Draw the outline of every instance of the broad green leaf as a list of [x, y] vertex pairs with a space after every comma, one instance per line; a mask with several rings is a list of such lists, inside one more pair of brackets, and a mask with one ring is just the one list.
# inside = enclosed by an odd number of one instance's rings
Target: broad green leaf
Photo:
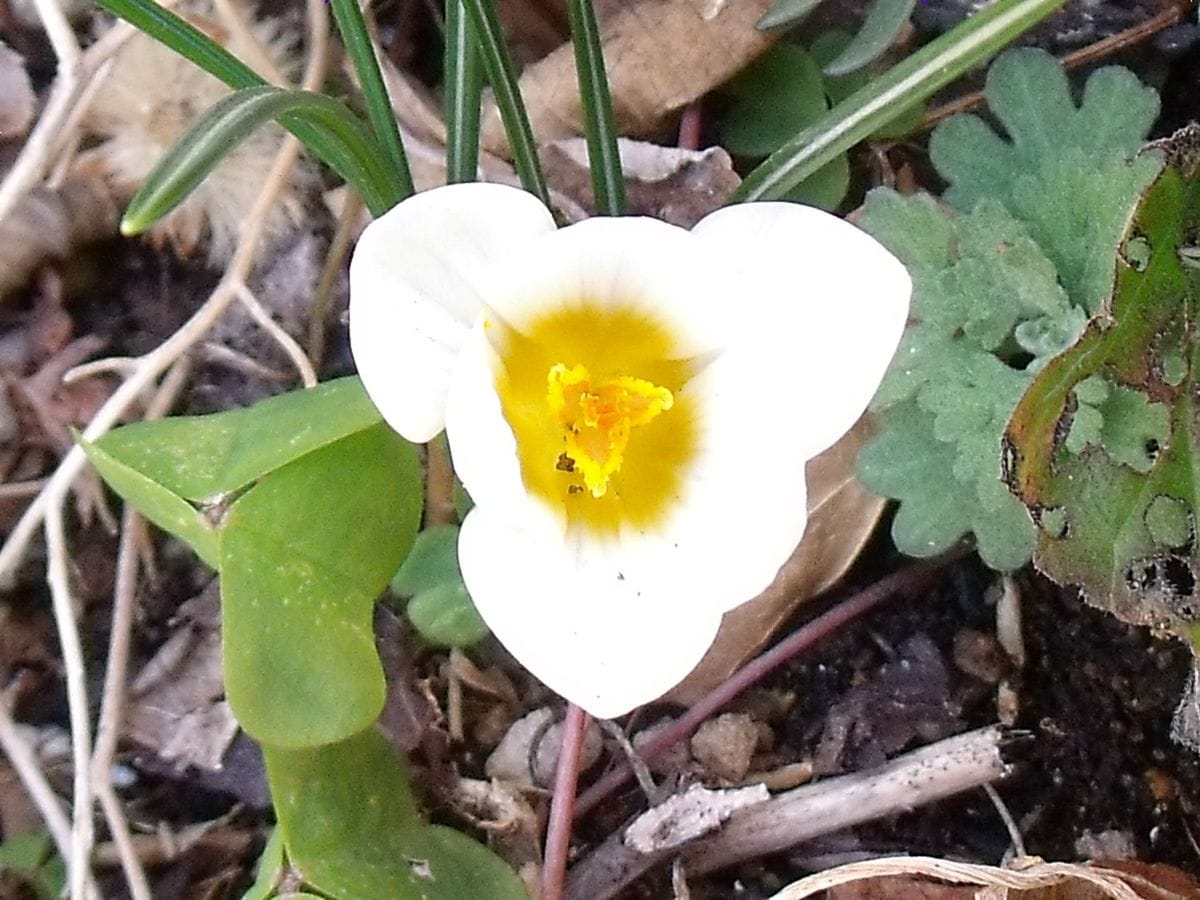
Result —
[[[48, 833], [37, 831], [6, 837], [0, 844], [0, 872], [6, 876], [6, 883], [13, 896], [35, 897], [39, 900], [52, 900], [63, 895], [66, 882], [66, 867], [61, 858], [56, 854], [54, 845]], [[12, 883], [17, 879], [21, 882], [20, 887]]]
[[765, 30], [785, 27], [797, 23], [811, 12], [822, 0], [777, 0], [772, 6], [761, 18], [756, 25], [756, 29]]
[[461, 577], [459, 573], [457, 550], [459, 528], [453, 524], [428, 528], [418, 534], [409, 553], [391, 581], [391, 590], [398, 595], [409, 597]]
[[1040, 523], [1035, 564], [1056, 581], [1080, 586], [1088, 600], [1130, 622], [1171, 629], [1200, 647], [1197, 598], [1200, 447], [1200, 333], [1200, 271], [1193, 256], [1200, 228], [1200, 128], [1193, 126], [1148, 149], [1141, 161], [1162, 170], [1139, 204], [1126, 230], [1115, 263], [1115, 291], [1075, 345], [1045, 366], [1017, 407], [1007, 432], [1009, 483]]
[[338, 741], [370, 725], [383, 705], [384, 681], [372, 634], [372, 605], [412, 545], [421, 512], [420, 468], [414, 448], [381, 423], [315, 450], [265, 476], [230, 507], [221, 528], [220, 555], [225, 669], [228, 699], [242, 726], [260, 741], [277, 746], [302, 747]]
[[824, 72], [831, 76], [844, 75], [859, 70], [883, 54], [895, 39], [912, 13], [916, 0], [875, 0], [861, 28], [837, 57], [824, 66]]
[[304, 881], [327, 896], [347, 900], [529, 900], [523, 884], [501, 860], [479, 844], [452, 828], [426, 825], [419, 816], [400, 761], [372, 728], [337, 743], [315, 748], [289, 750], [264, 745], [264, 756], [279, 824], [291, 865], [303, 875]]
[[213, 524], [195, 507], [180, 495], [126, 461], [124, 454], [108, 452], [104, 439], [94, 444], [78, 438], [80, 444], [92, 464], [110, 487], [155, 525], [185, 541], [208, 566], [216, 568], [219, 562], [217, 535]]
[[[812, 122], [827, 110], [826, 86], [815, 57], [799, 47], [782, 43], [774, 46], [730, 82], [727, 88], [733, 99], [721, 120], [721, 137], [723, 145], [732, 153], [743, 156], [761, 157], [772, 153], [792, 135]], [[849, 163], [844, 154], [836, 157], [781, 198], [830, 210], [835, 209], [845, 196], [849, 183]]]
[[417, 631], [432, 644], [448, 647], [460, 647], [469, 646], [481, 640], [489, 634], [488, 626], [477, 611], [461, 578], [456, 581], [448, 581], [417, 593], [408, 604], [406, 612]]
[[807, 51], [794, 45], [781, 43], [774, 46], [728, 83], [727, 91], [734, 97], [721, 119], [720, 130], [722, 144], [729, 152], [739, 156], [762, 157], [774, 152], [791, 136], [821, 116], [827, 109], [823, 80], [819, 67]]
[[219, 101], [193, 124], [159, 162], [132, 199], [121, 222], [122, 234], [131, 235], [143, 232], [176, 207], [232, 149], [258, 127], [272, 120], [297, 119], [320, 131], [336, 153], [328, 160], [342, 178], [355, 187], [372, 211], [386, 209], [405, 193], [376, 140], [342, 102], [322, 94], [267, 86], [244, 88]]
[[850, 179], [850, 165], [846, 155], [842, 154], [811, 175], [780, 199], [806, 204], [828, 211], [835, 211], [845, 198], [849, 187]]
[[287, 873], [286, 862], [284, 856], [283, 836], [281, 830], [276, 828], [272, 832], [260, 856], [257, 864], [255, 881], [240, 900], [267, 900], [275, 895], [276, 889]]
[[998, 0], [946, 34], [917, 51], [787, 141], [745, 179], [733, 197], [737, 202], [778, 198], [841, 153], [900, 116], [975, 65], [983, 61], [1063, 4], [1064, 0]]
[[[136, 423], [115, 430], [97, 441], [94, 448], [173, 495], [195, 502], [212, 502], [243, 488], [264, 475], [304, 455], [378, 423], [381, 418], [356, 377], [336, 380], [264, 400], [251, 407], [203, 416], [170, 418], [154, 422]], [[180, 531], [155, 519], [156, 523], [176, 534]], [[134, 503], [152, 519], [150, 510]]]
[[427, 529], [418, 536], [410, 552], [391, 583], [392, 592], [411, 598], [405, 610], [413, 624], [426, 640], [441, 646], [467, 646], [480, 640], [488, 634], [488, 628], [474, 606], [461, 576], [457, 555], [458, 527], [450, 525]]

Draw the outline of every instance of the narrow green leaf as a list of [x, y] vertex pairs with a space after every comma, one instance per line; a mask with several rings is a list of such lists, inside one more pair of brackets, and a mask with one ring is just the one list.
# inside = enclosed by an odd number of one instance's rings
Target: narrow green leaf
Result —
[[391, 172], [401, 192], [399, 199], [412, 195], [414, 189], [408, 161], [401, 139], [395, 115], [379, 67], [365, 22], [356, 0], [330, 0], [330, 6], [338, 26], [342, 39], [359, 79], [367, 110], [375, 135], [390, 163]]
[[478, 40], [482, 61], [506, 130], [515, 168], [524, 188], [549, 206], [549, 195], [537, 155], [536, 143], [520, 91], [514, 65], [503, 34], [493, 0], [462, 0]]
[[426, 825], [420, 818], [401, 762], [374, 729], [368, 729], [341, 742], [316, 748], [290, 750], [264, 745], [264, 756], [277, 816], [291, 865], [302, 873], [304, 881], [329, 897], [395, 900], [529, 900], [521, 880], [497, 856], [463, 834], [448, 827]]
[[118, 455], [108, 453], [102, 445], [90, 443], [79, 438], [79, 443], [89, 460], [111, 488], [155, 525], [185, 541], [208, 566], [217, 568], [219, 561], [217, 533], [204, 515], [181, 496], [122, 460]]
[[477, 40], [461, 0], [446, 0], [445, 8], [446, 28], [444, 64], [444, 105], [447, 134], [447, 179], [451, 184], [476, 180], [478, 167], [482, 72]]
[[177, 417], [128, 425], [110, 432], [94, 444], [99, 451], [179, 497], [196, 502], [211, 502], [241, 489], [261, 477], [309, 453], [377, 424], [381, 418], [356, 377], [349, 377], [264, 400], [251, 407], [203, 416]]
[[861, 28], [837, 57], [825, 66], [824, 73], [831, 76], [841, 76], [856, 71], [876, 59], [887, 50], [907, 21], [917, 0], [875, 0]]
[[812, 11], [822, 0], [778, 0], [775, 4], [763, 15], [756, 25], [756, 29], [763, 30], [774, 29], [792, 25], [798, 22]]
[[220, 560], [225, 670], [228, 700], [244, 729], [260, 741], [282, 747], [312, 746], [341, 740], [369, 726], [380, 712], [384, 697], [383, 671], [375, 648], [372, 627], [372, 605], [412, 545], [421, 511], [420, 467], [414, 448], [382, 423], [306, 455], [265, 477], [231, 506], [220, 531]]
[[177, 206], [240, 141], [265, 122], [290, 116], [307, 122], [322, 133], [333, 150], [328, 161], [360, 194], [373, 213], [387, 210], [403, 193], [379, 147], [357, 118], [341, 102], [316, 92], [292, 91], [265, 85], [242, 89], [217, 103], [194, 123], [157, 165], [129, 204], [121, 223], [122, 234], [133, 235], [146, 230]]
[[599, 29], [592, 0], [568, 0], [567, 6], [588, 150], [589, 166], [597, 210], [602, 214], [616, 216], [625, 211], [625, 185], [617, 141], [617, 131]]
[[1062, 5], [1065, 0], [999, 0], [895, 66], [794, 137], [747, 176], [733, 198], [738, 201], [777, 198], [838, 155], [917, 104], [973, 66], [985, 60], [1024, 31]]
[[[101, 7], [127, 21], [236, 90], [267, 84], [265, 79], [189, 23], [151, 0], [97, 0]], [[325, 129], [303, 117], [284, 115], [279, 121], [320, 159], [341, 175], [345, 151], [336, 136], [328, 133]], [[363, 192], [362, 185], [350, 181], [374, 215], [381, 214], [401, 199], [402, 193], [398, 182], [392, 184], [384, 197], [377, 196], [374, 191]], [[377, 177], [382, 182], [391, 182], [390, 172], [381, 172]]]

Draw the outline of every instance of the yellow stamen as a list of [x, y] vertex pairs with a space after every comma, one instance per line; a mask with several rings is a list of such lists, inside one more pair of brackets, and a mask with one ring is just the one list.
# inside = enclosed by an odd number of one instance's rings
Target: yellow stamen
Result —
[[610, 477], [620, 470], [625, 450], [634, 427], [647, 424], [675, 403], [671, 391], [643, 379], [624, 376], [594, 382], [586, 366], [577, 364], [569, 368], [561, 362], [551, 367], [548, 374], [547, 402], [562, 429], [566, 448], [559, 457], [556, 468], [568, 472], [579, 472], [593, 497], [599, 498], [605, 495]]

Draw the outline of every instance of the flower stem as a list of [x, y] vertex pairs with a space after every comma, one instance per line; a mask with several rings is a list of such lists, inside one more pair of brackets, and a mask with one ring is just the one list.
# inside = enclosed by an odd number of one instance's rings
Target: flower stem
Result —
[[567, 858], [569, 847], [580, 755], [583, 738], [589, 719], [589, 715], [573, 703], [567, 707], [560, 753], [558, 760], [546, 838], [540, 900], [561, 900], [564, 889]]

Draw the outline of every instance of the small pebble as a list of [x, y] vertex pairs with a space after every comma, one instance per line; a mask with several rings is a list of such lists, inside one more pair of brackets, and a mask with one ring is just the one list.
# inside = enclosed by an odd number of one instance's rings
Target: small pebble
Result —
[[691, 739], [690, 746], [693, 758], [715, 776], [729, 782], [740, 782], [749, 771], [750, 763], [759, 741], [759, 729], [753, 718], [743, 713], [727, 713], [705, 722]]

